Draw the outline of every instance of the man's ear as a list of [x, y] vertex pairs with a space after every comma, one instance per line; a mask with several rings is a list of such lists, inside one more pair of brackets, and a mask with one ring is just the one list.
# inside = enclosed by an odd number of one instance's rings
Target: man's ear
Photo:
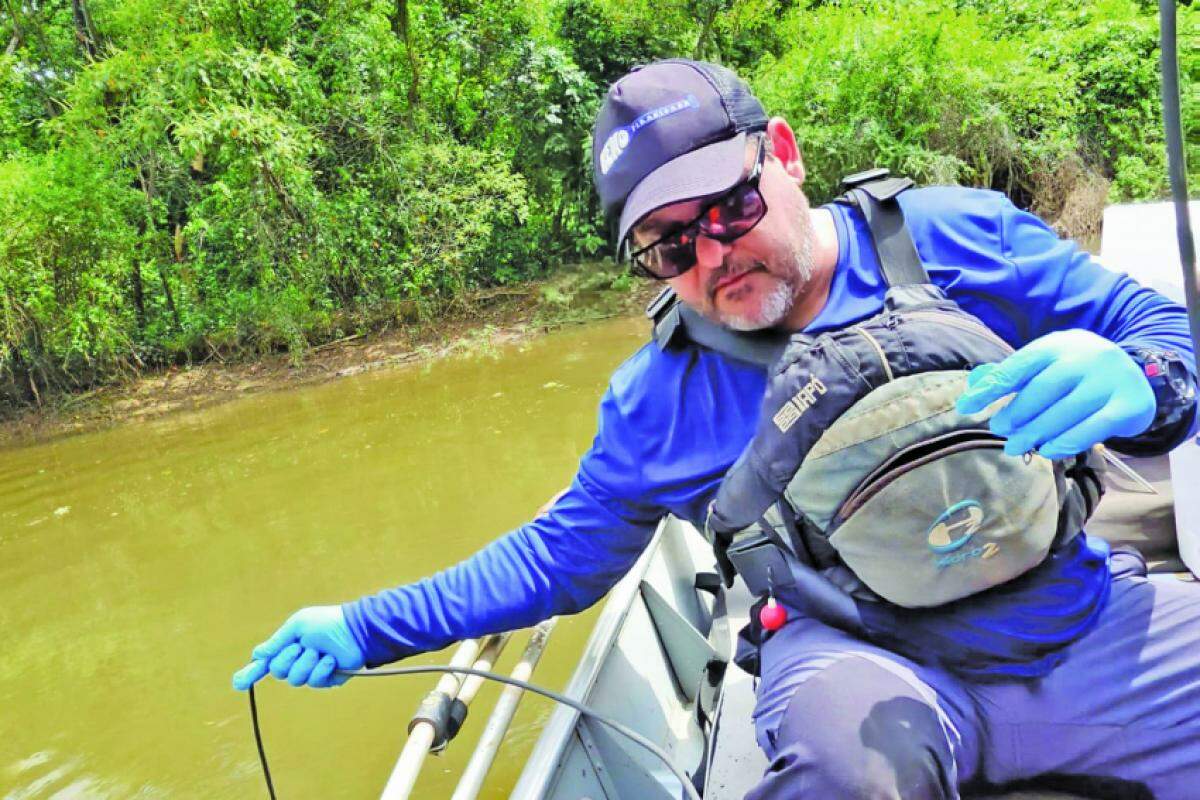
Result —
[[771, 143], [773, 155], [778, 159], [786, 171], [799, 185], [803, 185], [805, 178], [805, 171], [799, 146], [796, 141], [794, 133], [789, 124], [781, 117], [773, 117], [768, 122], [766, 132], [767, 136]]

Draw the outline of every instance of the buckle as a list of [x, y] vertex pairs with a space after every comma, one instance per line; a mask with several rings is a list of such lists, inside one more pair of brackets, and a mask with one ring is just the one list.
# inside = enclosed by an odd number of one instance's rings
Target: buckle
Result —
[[783, 550], [764, 536], [760, 534], [750, 536], [734, 543], [726, 551], [726, 557], [753, 595], [760, 596], [768, 594], [775, 588], [792, 585], [795, 581]]
[[657, 322], [660, 316], [670, 305], [675, 299], [675, 294], [673, 289], [668, 286], [663, 289], [647, 306], [645, 310], [646, 317]]
[[888, 177], [891, 172], [886, 168], [879, 167], [870, 169], [849, 175], [842, 178], [841, 183], [842, 188], [847, 191], [863, 184]]

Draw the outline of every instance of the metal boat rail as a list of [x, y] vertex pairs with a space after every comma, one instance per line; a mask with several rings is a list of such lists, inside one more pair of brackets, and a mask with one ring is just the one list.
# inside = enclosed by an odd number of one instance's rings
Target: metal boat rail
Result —
[[[446, 673], [441, 676], [410, 721], [405, 745], [380, 796], [380, 800], [407, 800], [411, 795], [428, 754], [440, 752], [455, 737], [466, 718], [471, 704], [485, 679], [477, 675]], [[525, 690], [515, 686], [507, 686], [486, 721], [483, 732], [452, 796], [452, 800], [473, 800], [478, 796]], [[450, 662], [449, 667], [491, 671], [513, 634], [508, 632], [460, 642]], [[543, 652], [557, 619], [551, 618], [532, 628], [525, 650], [511, 674], [512, 678], [528, 682]]]

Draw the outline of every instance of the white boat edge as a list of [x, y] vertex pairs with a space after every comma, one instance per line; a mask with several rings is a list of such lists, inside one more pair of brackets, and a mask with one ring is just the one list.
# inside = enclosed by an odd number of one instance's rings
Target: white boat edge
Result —
[[[705, 737], [695, 716], [696, 703], [681, 686], [675, 670], [700, 673], [699, 652], [712, 624], [712, 603], [707, 594], [695, 588], [695, 573], [713, 572], [714, 560], [710, 546], [693, 526], [671, 516], [663, 519], [645, 552], [609, 595], [565, 694], [636, 729], [667, 751], [690, 776], [700, 769], [705, 758]], [[531, 800], [546, 798], [680, 798], [683, 792], [677, 780], [654, 757], [569, 708], [559, 706], [548, 721], [510, 797]], [[733, 632], [744, 624], [747, 602], [730, 609], [728, 619]], [[767, 764], [749, 737], [737, 737], [752, 749], [754, 779]], [[749, 691], [750, 676], [730, 666], [724, 690], [743, 679]], [[690, 646], [679, 618], [692, 628], [696, 637]], [[749, 735], [749, 706], [740, 715]], [[675, 621], [663, 618], [675, 611]], [[666, 601], [656, 604], [653, 594]], [[726, 660], [733, 654], [719, 654]]]

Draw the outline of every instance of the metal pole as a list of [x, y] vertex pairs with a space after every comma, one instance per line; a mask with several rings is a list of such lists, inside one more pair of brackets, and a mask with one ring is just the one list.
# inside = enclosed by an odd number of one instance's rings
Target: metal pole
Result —
[[[408, 800], [423, 764], [436, 738], [436, 732], [433, 726], [425, 722], [419, 722], [412, 729], [379, 800]], [[450, 661], [450, 665], [456, 667], [466, 667], [471, 665], [489, 649], [494, 648], [501, 637], [491, 636], [484, 639], [467, 640], [461, 643]], [[440, 694], [453, 698], [457, 696], [463, 684], [463, 674], [445, 674], [439, 680], [434, 689], [426, 698], [435, 697]], [[493, 653], [488, 658], [495, 658]]]
[[1182, 123], [1177, 52], [1177, 40], [1175, 0], [1159, 0], [1163, 124], [1167, 153], [1169, 181], [1176, 214], [1177, 236], [1184, 281], [1185, 301], [1187, 307], [1196, 365], [1200, 366], [1200, 276], [1196, 269], [1195, 246], [1190, 221], [1190, 214]]
[[[488, 637], [485, 645], [472, 665], [473, 669], [484, 670], [492, 670], [512, 635], [511, 631]], [[456, 696], [460, 700], [466, 705], [470, 705], [481, 686], [485, 683], [486, 679], [474, 675], [466, 676]]]
[[[516, 711], [524, 690], [515, 686], [506, 686], [486, 724], [485, 728], [450, 800], [474, 800], [478, 795]], [[520, 661], [513, 669], [510, 677], [524, 681], [529, 680], [544, 650], [557, 618], [551, 618], [535, 627]]]

